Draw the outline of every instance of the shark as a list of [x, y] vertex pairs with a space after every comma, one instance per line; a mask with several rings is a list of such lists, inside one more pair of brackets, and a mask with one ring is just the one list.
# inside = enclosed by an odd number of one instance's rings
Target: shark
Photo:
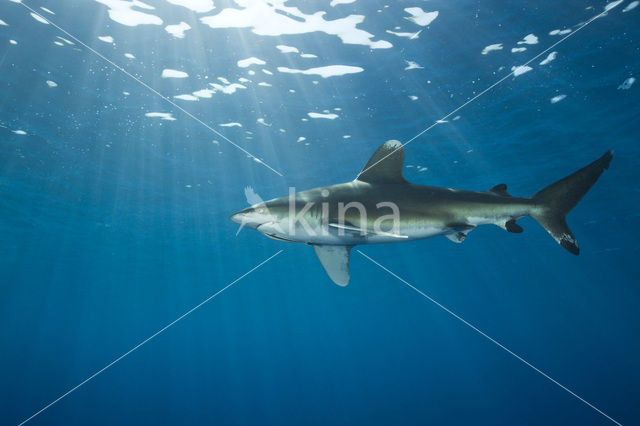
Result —
[[256, 230], [265, 236], [278, 241], [302, 243], [313, 246], [316, 255], [331, 280], [341, 286], [346, 286], [350, 281], [349, 264], [350, 251], [354, 245], [401, 242], [443, 236], [456, 243], [462, 243], [470, 232], [480, 225], [496, 225], [511, 233], [521, 233], [524, 229], [515, 222], [528, 215], [537, 221], [559, 245], [575, 256], [580, 252], [576, 239], [566, 223], [566, 216], [573, 209], [609, 166], [614, 153], [610, 149], [596, 161], [544, 188], [528, 198], [512, 196], [503, 183], [481, 192], [419, 185], [408, 182], [402, 175], [405, 154], [402, 142], [391, 140], [381, 145], [353, 181], [296, 192], [292, 187], [288, 195], [267, 201], [261, 201], [232, 215], [230, 220]]

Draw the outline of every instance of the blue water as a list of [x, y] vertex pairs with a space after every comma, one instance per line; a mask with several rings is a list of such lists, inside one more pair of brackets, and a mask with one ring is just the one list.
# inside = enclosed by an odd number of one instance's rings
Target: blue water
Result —
[[[212, 29], [198, 20], [238, 4], [219, 0], [212, 11], [200, 14], [163, 1], [148, 1], [156, 10], [135, 9], [162, 17], [163, 25], [126, 26], [109, 18], [107, 6], [91, 1], [42, 1], [26, 4], [166, 96], [191, 93], [222, 77], [234, 82], [246, 77], [245, 88], [194, 101], [172, 100], [283, 174], [278, 176], [81, 45], [53, 44], [66, 34], [32, 18], [24, 6], [3, 0], [0, 8], [0, 80], [0, 424], [18, 424], [277, 251], [284, 252], [30, 421], [41, 425], [188, 424], [485, 425], [612, 424], [609, 420], [413, 291], [353, 250], [350, 285], [341, 289], [328, 279], [310, 247], [268, 240], [255, 231], [238, 229], [227, 216], [247, 206], [243, 189], [250, 185], [264, 200], [286, 194], [290, 185], [302, 189], [352, 180], [382, 141], [409, 139], [557, 41], [551, 30], [573, 28], [604, 10], [605, 2], [390, 1], [329, 5], [327, 1], [287, 1], [307, 15], [326, 10], [325, 21], [354, 14], [367, 16], [357, 27], [393, 44], [390, 49], [371, 49], [322, 32], [273, 36], [256, 34], [249, 28]], [[482, 191], [504, 181], [513, 195], [527, 196], [614, 149], [612, 165], [567, 219], [581, 246], [578, 258], [561, 249], [532, 219], [521, 219], [524, 234], [511, 234], [492, 226], [478, 228], [459, 246], [443, 238], [358, 248], [624, 425], [640, 424], [640, 296], [639, 237], [640, 84], [617, 89], [628, 77], [640, 78], [640, 7], [622, 12], [627, 0], [556, 47], [557, 58], [544, 66], [533, 60], [530, 72], [509, 78], [406, 146], [405, 177], [414, 183]], [[301, 69], [345, 64], [365, 69], [359, 73], [330, 77], [277, 72], [277, 67]], [[404, 8], [417, 6], [440, 14], [427, 28], [409, 21]], [[170, 36], [163, 27], [185, 21], [192, 27], [182, 39]], [[161, 79], [164, 68], [186, 71], [188, 79]], [[255, 56], [267, 64], [240, 69], [236, 61]], [[277, 51], [276, 45], [294, 46], [317, 59]], [[335, 120], [309, 118], [308, 112], [337, 113]], [[538, 45], [516, 44], [531, 32], [539, 38]], [[175, 121], [144, 116], [148, 112], [172, 113]], [[422, 31], [414, 40], [385, 32]], [[481, 54], [485, 46], [503, 42], [503, 49]], [[404, 70], [410, 60], [424, 68]], [[242, 127], [219, 127], [228, 122], [242, 123]], [[550, 99], [563, 93], [567, 97], [554, 104]], [[97, 40], [112, 35], [115, 44]]]

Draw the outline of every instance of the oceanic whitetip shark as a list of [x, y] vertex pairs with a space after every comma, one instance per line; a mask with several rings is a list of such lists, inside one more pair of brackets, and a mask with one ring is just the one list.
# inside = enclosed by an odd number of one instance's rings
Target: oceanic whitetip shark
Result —
[[513, 197], [508, 193], [506, 184], [499, 184], [485, 192], [480, 192], [416, 185], [405, 180], [402, 175], [404, 156], [403, 146], [399, 141], [391, 140], [380, 146], [354, 181], [297, 192], [290, 190], [290, 195], [256, 204], [231, 216], [234, 222], [256, 229], [267, 237], [281, 241], [305, 243], [313, 246], [316, 254], [330, 278], [341, 287], [349, 283], [349, 252], [354, 245], [408, 241], [442, 235], [455, 242], [461, 243], [470, 231], [480, 225], [493, 224], [513, 233], [519, 233], [523, 230], [515, 221], [524, 216], [531, 216], [565, 249], [575, 255], [579, 254], [579, 249], [575, 238], [565, 222], [565, 217], [593, 185], [611, 162], [612, 150], [594, 162], [538, 192], [530, 198]]

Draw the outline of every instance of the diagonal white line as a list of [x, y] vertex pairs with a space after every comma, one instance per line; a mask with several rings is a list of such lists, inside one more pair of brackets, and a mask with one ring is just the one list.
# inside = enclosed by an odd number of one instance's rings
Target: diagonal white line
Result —
[[[441, 118], [395, 149], [370, 166], [361, 171], [360, 175], [372, 168], [390, 156], [398, 150], [402, 149], [407, 145], [427, 132], [437, 125], [441, 121], [446, 119], [476, 100], [513, 75], [515, 71], [515, 69], [495, 82], [491, 85], [461, 105], [448, 113]], [[531, 63], [581, 30], [595, 20], [605, 15], [612, 7], [591, 18], [578, 28], [533, 57], [520, 66], [525, 66]]]
[[443, 305], [414, 286], [381, 264], [359, 250], [357, 250], [361, 255], [385, 271], [428, 300], [488, 340], [512, 356], [573, 396], [618, 426], [622, 426], [620, 423], [571, 390], [554, 379], [499, 342]]
[[142, 86], [191, 118], [250, 157], [259, 163], [263, 165], [281, 177], [284, 175], [239, 145], [234, 142], [194, 115], [177, 104], [143, 81], [109, 59], [73, 35], [56, 24], [47, 17], [45, 18], [36, 11], [21, 1], [20, 4], [34, 14], [43, 19], [57, 29], [108, 63], [116, 69], [120, 71], [138, 83]]
[[283, 252], [283, 250], [280, 250], [236, 279], [189, 310], [176, 319], [136, 345], [126, 352], [93, 374], [77, 385], [66, 392], [20, 423], [19, 426], [23, 425], [31, 420], [96, 377], [129, 355], [162, 333], [201, 307], [259, 268]]

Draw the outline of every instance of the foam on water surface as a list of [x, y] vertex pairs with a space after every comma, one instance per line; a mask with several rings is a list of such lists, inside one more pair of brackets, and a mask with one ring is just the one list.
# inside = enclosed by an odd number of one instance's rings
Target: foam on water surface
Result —
[[108, 12], [110, 19], [120, 24], [128, 26], [149, 25], [162, 25], [163, 23], [162, 19], [155, 15], [134, 9], [135, 8], [147, 10], [154, 10], [154, 7], [137, 0], [132, 1], [120, 0], [94, 0], [108, 7]]
[[255, 57], [251, 57], [237, 61], [237, 66], [242, 68], [246, 68], [251, 66], [254, 65], [264, 65], [267, 63], [263, 60]]
[[185, 32], [191, 29], [190, 25], [183, 21], [178, 24], [172, 25], [166, 25], [165, 30], [170, 34], [177, 38], [184, 38], [185, 36]]
[[186, 78], [189, 76], [186, 72], [178, 70], [170, 69], [164, 69], [162, 72], [161, 77], [164, 78]]
[[412, 16], [404, 18], [418, 25], [423, 26], [427, 26], [433, 22], [438, 16], [439, 12], [437, 11], [427, 12], [419, 7], [411, 7], [403, 9]]
[[293, 69], [285, 67], [278, 67], [277, 70], [282, 73], [298, 74], [313, 75], [318, 75], [324, 78], [339, 76], [350, 74], [359, 73], [365, 70], [363, 68], [355, 66], [339, 65], [331, 65], [329, 66], [317, 67], [304, 70], [298, 69]]
[[423, 69], [424, 67], [413, 61], [405, 61], [407, 65], [404, 69], [404, 70], [419, 69]]
[[492, 51], [502, 50], [503, 49], [503, 45], [502, 43], [498, 43], [496, 44], [492, 44], [485, 47], [483, 49], [481, 53], [481, 54], [486, 55]]
[[323, 119], [328, 119], [333, 120], [339, 117], [337, 114], [333, 113], [320, 113], [310, 112], [307, 114], [310, 118]]
[[279, 52], [286, 53], [299, 53], [299, 49], [295, 47], [291, 46], [283, 45], [277, 45], [276, 48], [281, 51]]
[[146, 117], [155, 118], [159, 118], [163, 120], [171, 121], [175, 121], [176, 120], [172, 115], [171, 113], [159, 112], [148, 112], [144, 114]]
[[514, 77], [517, 77], [528, 72], [532, 70], [532, 67], [526, 65], [523, 65], [519, 66], [513, 66], [511, 69], [512, 72]]
[[271, 2], [264, 0], [238, 2], [239, 8], [226, 8], [216, 14], [200, 18], [201, 22], [215, 29], [222, 28], [250, 28], [256, 35], [271, 36], [276, 36], [313, 33], [320, 32], [338, 37], [346, 44], [356, 44], [368, 46], [373, 49], [384, 49], [391, 48], [392, 44], [384, 40], [373, 41], [374, 36], [366, 31], [356, 28], [363, 22], [365, 17], [361, 15], [351, 15], [333, 20], [326, 20], [323, 13], [306, 14], [296, 7], [286, 6], [284, 1]]
[[538, 64], [540, 65], [546, 65], [555, 60], [557, 56], [557, 52], [556, 51], [552, 51], [554, 52], [549, 53], [547, 57]]
[[205, 13], [210, 11], [214, 9], [214, 4], [213, 0], [167, 0], [169, 3], [187, 8], [194, 12], [199, 13]]
[[49, 23], [47, 20], [40, 15], [32, 12], [29, 14], [37, 21], [41, 23], [46, 24], [48, 25]]

